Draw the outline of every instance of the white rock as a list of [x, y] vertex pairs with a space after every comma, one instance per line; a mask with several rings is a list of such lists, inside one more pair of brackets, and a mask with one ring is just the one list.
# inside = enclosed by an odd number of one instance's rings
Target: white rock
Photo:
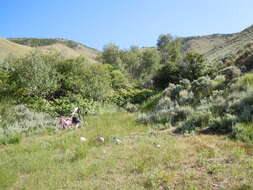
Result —
[[115, 137], [113, 137], [112, 140], [114, 142], [117, 144], [122, 144], [122, 141], [119, 139]]
[[153, 143], [154, 146], [158, 148], [161, 148], [161, 145], [156, 143]]
[[105, 141], [104, 137], [100, 136], [99, 135], [96, 139], [98, 142], [102, 143], [106, 142]]
[[83, 142], [87, 141], [88, 140], [84, 137], [80, 137], [80, 141]]

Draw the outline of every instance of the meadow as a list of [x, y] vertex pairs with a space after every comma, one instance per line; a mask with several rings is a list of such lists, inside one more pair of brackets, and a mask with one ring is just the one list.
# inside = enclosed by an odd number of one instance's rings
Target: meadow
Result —
[[[151, 125], [144, 125], [136, 122], [136, 115], [129, 113], [108, 113], [101, 115], [91, 115], [84, 118], [88, 124], [77, 130], [57, 130], [38, 135], [35, 134], [25, 138], [18, 144], [0, 145], [0, 189], [11, 189], [15, 190], [28, 189], [137, 189], [240, 189], [253, 189], [253, 147], [244, 143], [232, 141], [226, 136], [203, 135], [191, 136], [177, 135], [168, 130], [158, 131]], [[100, 143], [96, 141], [96, 136], [102, 136], [106, 139], [104, 143]], [[119, 138], [123, 144], [115, 144], [112, 140], [113, 136]], [[84, 137], [88, 140], [82, 143], [79, 137]]]

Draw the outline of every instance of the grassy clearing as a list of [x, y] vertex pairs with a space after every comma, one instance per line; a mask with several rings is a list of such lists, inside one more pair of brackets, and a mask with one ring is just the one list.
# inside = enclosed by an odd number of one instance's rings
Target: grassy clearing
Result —
[[[149, 189], [253, 189], [253, 148], [244, 144], [240, 144], [229, 140], [223, 136], [214, 136], [204, 135], [187, 137], [179, 136], [175, 136], [166, 132], [161, 132], [153, 131], [150, 127], [142, 125], [136, 123], [133, 115], [125, 113], [107, 114], [101, 116], [88, 116], [88, 125], [78, 130], [62, 131], [42, 136], [36, 136], [24, 138], [20, 144], [0, 146], [0, 189], [53, 189]], [[110, 139], [114, 136], [122, 139], [123, 144], [118, 145], [113, 143]], [[105, 144], [96, 143], [95, 138], [99, 135], [105, 137]], [[79, 142], [81, 136], [87, 137], [88, 141], [83, 143]], [[160, 148], [156, 145], [160, 144]]]

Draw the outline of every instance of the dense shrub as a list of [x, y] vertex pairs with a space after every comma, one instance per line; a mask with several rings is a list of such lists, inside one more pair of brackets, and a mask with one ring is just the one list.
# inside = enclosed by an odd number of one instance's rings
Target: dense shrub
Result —
[[152, 96], [146, 100], [145, 101], [142, 105], [141, 103], [140, 109], [143, 111], [151, 111], [153, 110], [155, 106], [158, 102], [162, 95], [162, 93], [157, 93], [159, 94], [156, 94]]
[[249, 143], [253, 143], [253, 124], [251, 123], [238, 123], [234, 126], [233, 126], [232, 130], [232, 134], [231, 136], [236, 139]]
[[47, 100], [43, 98], [39, 97], [35, 97], [26, 99], [21, 99], [20, 102], [24, 102], [28, 104], [29, 107], [39, 112], [44, 112], [49, 114], [53, 116], [66, 115], [68, 115], [73, 112], [74, 108], [78, 107], [80, 109], [80, 113], [82, 114], [87, 113], [95, 113], [97, 112], [100, 105], [99, 106], [100, 103], [93, 100], [84, 98], [80, 95], [72, 95], [74, 94], [67, 96], [52, 100]]
[[220, 73], [224, 75], [227, 83], [229, 83], [233, 82], [233, 80], [240, 76], [241, 72], [240, 69], [235, 66], [230, 66], [228, 67], [227, 67], [221, 70]]
[[4, 144], [13, 143], [18, 143], [20, 140], [22, 135], [29, 135], [37, 132], [41, 132], [51, 128], [55, 129], [56, 122], [49, 115], [42, 113], [33, 112], [23, 105], [18, 105], [14, 107], [10, 106], [12, 105], [1, 105], [0, 110], [1, 114], [0, 115], [0, 143]]
[[247, 73], [245, 74], [239, 78], [237, 82], [232, 86], [232, 88], [242, 90], [240, 91], [245, 90], [248, 88], [253, 88], [253, 74], [251, 73]]
[[127, 77], [119, 70], [112, 70], [110, 74], [111, 74], [112, 81], [112, 85], [113, 89], [117, 90], [120, 89], [126, 89], [131, 88], [131, 84], [129, 82]]
[[208, 72], [208, 64], [203, 55], [197, 53], [191, 52], [189, 52], [185, 57], [182, 64], [180, 65], [180, 69], [182, 73], [182, 77], [185, 78], [186, 78], [191, 81], [195, 80], [202, 76], [205, 76]]
[[10, 61], [9, 66], [10, 67], [9, 74], [9, 82], [12, 86], [13, 89], [17, 95], [26, 96], [40, 96], [45, 97], [49, 96], [55, 92], [58, 88], [59, 75], [53, 67], [54, 63], [59, 61], [60, 58], [56, 55], [49, 55], [41, 54], [37, 52], [34, 52], [24, 57], [8, 60]]
[[183, 122], [179, 128], [179, 131], [185, 133], [189, 133], [193, 131], [197, 131], [204, 128], [208, 126], [210, 121], [212, 117], [212, 116], [211, 112], [207, 111], [206, 112], [198, 111], [194, 111], [196, 112], [192, 113], [185, 122]]
[[139, 89], [120, 89], [118, 90], [113, 92], [113, 94], [108, 99], [109, 102], [114, 103], [120, 106], [123, 106], [127, 104], [128, 103], [136, 104], [140, 104], [142, 103], [154, 94], [154, 91], [146, 89], [141, 90]]
[[154, 86], [159, 89], [165, 89], [169, 84], [170, 83], [179, 83], [179, 82], [181, 78], [180, 68], [179, 68], [178, 64], [177, 64], [173, 62], [170, 62], [166, 64], [161, 68], [160, 68], [154, 76], [153, 78], [154, 82]]
[[76, 94], [81, 94], [83, 97], [100, 101], [105, 100], [106, 97], [109, 96], [112, 90], [111, 85], [111, 79], [110, 72], [109, 68], [105, 65], [97, 64], [90, 64], [86, 59], [82, 58], [75, 59], [68, 59], [61, 62], [56, 65], [56, 69], [60, 76], [60, 85], [61, 87], [59, 92], [65, 95], [69, 92]]
[[211, 81], [212, 83], [212, 88], [215, 90], [224, 90], [226, 86], [225, 83], [225, 76], [223, 75], [219, 75], [217, 76]]
[[221, 117], [217, 117], [212, 120], [209, 126], [209, 129], [214, 133], [216, 133], [227, 134], [232, 132], [232, 128], [236, 122], [237, 120], [236, 116], [229, 114], [227, 114]]
[[193, 87], [191, 88], [195, 96], [195, 98], [201, 98], [206, 97], [211, 95], [212, 91], [212, 85], [211, 81], [209, 77], [202, 77], [198, 78], [199, 79], [193, 81], [191, 85]]
[[128, 103], [125, 105], [125, 108], [127, 111], [132, 113], [137, 111], [138, 110], [138, 106], [134, 104]]

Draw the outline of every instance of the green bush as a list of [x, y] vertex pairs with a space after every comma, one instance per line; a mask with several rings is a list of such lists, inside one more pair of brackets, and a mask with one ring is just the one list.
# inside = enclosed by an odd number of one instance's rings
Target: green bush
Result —
[[195, 98], [201, 98], [206, 97], [211, 95], [212, 91], [212, 85], [211, 81], [209, 77], [203, 77], [205, 76], [198, 78], [199, 79], [193, 81], [191, 85], [193, 87], [191, 88], [195, 96]]
[[215, 90], [221, 90], [225, 89], [226, 85], [225, 84], [225, 76], [223, 75], [219, 75], [215, 77], [214, 80], [210, 81], [212, 82], [212, 88]]
[[154, 94], [154, 91], [146, 89], [120, 89], [118, 90], [113, 92], [113, 94], [108, 98], [108, 102], [111, 102], [116, 104], [119, 106], [123, 106], [127, 104], [128, 103], [136, 104], [140, 104], [147, 100], [150, 97]]
[[197, 53], [191, 52], [189, 52], [184, 58], [183, 62], [184, 63], [180, 64], [180, 70], [182, 74], [183, 78], [186, 78], [191, 81], [196, 80], [200, 77], [203, 76], [205, 76], [208, 72], [208, 68], [209, 64], [205, 59], [203, 55]]
[[253, 85], [253, 74], [251, 73], [247, 73], [245, 74], [241, 77], [239, 79], [237, 83], [237, 85], [240, 85], [238, 86], [248, 88], [251, 87], [252, 89]]
[[131, 86], [126, 76], [119, 70], [112, 70], [110, 74], [111, 74], [112, 80], [112, 85], [113, 89], [117, 90], [118, 89], [126, 89], [131, 87]]
[[154, 82], [154, 86], [159, 89], [164, 89], [170, 84], [168, 83], [173, 83], [178, 84], [181, 79], [181, 75], [179, 65], [173, 62], [170, 62], [166, 64], [161, 68], [160, 68], [154, 76], [153, 78]]
[[132, 113], [137, 111], [138, 110], [138, 106], [134, 104], [128, 103], [125, 105], [125, 108], [127, 111]]
[[237, 120], [236, 116], [229, 114], [227, 114], [222, 117], [217, 117], [211, 120], [213, 121], [210, 122], [209, 129], [214, 133], [216, 133], [227, 134], [232, 132], [232, 128], [236, 122]]
[[24, 57], [8, 60], [11, 62], [7, 64], [11, 67], [9, 71], [9, 82], [13, 89], [15, 94], [20, 96], [40, 96], [45, 97], [49, 96], [55, 92], [59, 88], [58, 83], [59, 77], [56, 71], [52, 65], [56, 62], [58, 62], [60, 58], [56, 55], [50, 54], [51, 55], [41, 54], [37, 52], [34, 52]]
[[40, 132], [42, 132], [50, 128], [57, 129], [55, 128], [56, 124], [56, 121], [51, 117], [47, 114], [34, 112], [28, 109], [25, 105], [20, 105], [14, 106], [6, 104], [0, 106], [0, 143], [4, 144], [15, 143], [19, 143], [21, 139], [22, 135], [28, 135]]
[[238, 123], [234, 126], [233, 126], [232, 130], [232, 134], [231, 136], [236, 139], [249, 143], [253, 143], [253, 124], [251, 123]]
[[55, 67], [60, 76], [60, 88], [58, 92], [63, 96], [66, 96], [70, 92], [74, 94], [80, 94], [85, 98], [92, 99], [98, 101], [104, 101], [112, 92], [112, 87], [110, 72], [109, 68], [105, 65], [99, 64], [91, 64], [84, 58], [81, 57], [76, 59], [68, 59], [58, 63]]
[[180, 132], [187, 133], [194, 131], [196, 131], [202, 129], [206, 127], [208, 127], [209, 123], [212, 118], [212, 116], [211, 112], [204, 112], [200, 111], [202, 112], [195, 112], [190, 116], [189, 117], [186, 121], [182, 123], [179, 129]]
[[143, 111], [150, 111], [154, 109], [155, 105], [157, 105], [158, 102], [162, 95], [162, 93], [158, 93], [160, 94], [156, 94], [147, 99], [142, 105], [141, 103], [140, 109]]
[[20, 102], [25, 102], [31, 108], [39, 112], [45, 112], [53, 116], [66, 115], [66, 116], [73, 112], [74, 108], [78, 107], [80, 109], [80, 113], [82, 114], [87, 113], [96, 113], [98, 110], [99, 106], [99, 102], [97, 102], [91, 99], [88, 99], [84, 98], [80, 95], [78, 95], [70, 94], [70, 95], [53, 100], [47, 100], [43, 98], [39, 97], [36, 97], [25, 99], [20, 100]]
[[221, 70], [220, 73], [224, 75], [227, 83], [231, 83], [232, 82], [237, 78], [240, 76], [241, 72], [239, 68], [235, 66], [230, 66], [228, 67], [227, 67]]

